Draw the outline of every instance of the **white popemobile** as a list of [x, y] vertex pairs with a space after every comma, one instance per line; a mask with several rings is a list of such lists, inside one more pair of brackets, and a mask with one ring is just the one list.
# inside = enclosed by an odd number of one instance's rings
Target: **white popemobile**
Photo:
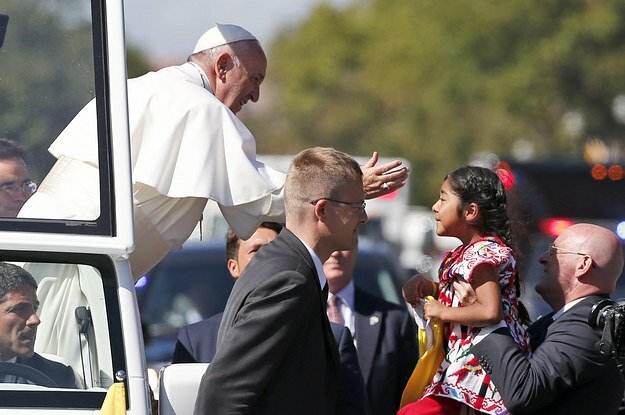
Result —
[[[38, 281], [40, 323], [34, 350], [45, 357], [73, 367], [78, 389], [68, 389], [42, 384], [39, 375], [21, 371], [18, 363], [3, 364], [0, 379], [12, 374], [26, 380], [21, 383], [0, 383], [0, 414], [151, 414], [152, 406], [147, 377], [140, 321], [128, 258], [134, 247], [130, 158], [126, 88], [126, 67], [122, 0], [35, 1], [31, 0], [6, 0], [0, 7], [0, 94], [1, 98], [0, 135], [45, 150], [83, 105], [95, 98], [98, 116], [98, 135], [99, 187], [93, 190], [100, 198], [99, 214], [94, 220], [67, 220], [0, 218], [0, 260], [24, 266]], [[30, 154], [29, 167], [36, 180], [44, 176], [54, 161], [51, 156]], [[116, 400], [106, 403], [119, 405], [116, 413], [112, 407], [101, 411], [108, 390]], [[81, 278], [71, 278], [79, 269]]]
[[[34, 189], [31, 181], [40, 181], [40, 189], [15, 217], [0, 217], [0, 261], [16, 264], [29, 271], [38, 283], [39, 322], [36, 326], [35, 353], [72, 368], [77, 388], [61, 388], [31, 367], [9, 360], [0, 363], [0, 414], [125, 414], [140, 415], [153, 413], [154, 402], [148, 380], [143, 338], [134, 282], [172, 247], [161, 244], [158, 252], [146, 242], [160, 242], [146, 233], [145, 212], [168, 219], [170, 213], [154, 202], [154, 194], [132, 184], [131, 165], [139, 157], [151, 173], [161, 174], [160, 165], [150, 164], [154, 155], [165, 152], [158, 133], [150, 136], [152, 152], [131, 151], [130, 145], [123, 9], [122, 0], [4, 0], [0, 6], [0, 137], [17, 141], [30, 151], [26, 165], [33, 177], [0, 183], [1, 192], [23, 192]], [[240, 145], [223, 139], [226, 158], [218, 163], [207, 163], [216, 147], [205, 144], [196, 164], [174, 163], [165, 156], [166, 170], [177, 172], [175, 183], [185, 188], [187, 176], [198, 165], [223, 168], [214, 175], [219, 180], [228, 175], [231, 198], [211, 194], [179, 193], [166, 195], [172, 199], [201, 198], [193, 207], [196, 216], [182, 213], [179, 217], [192, 217], [183, 241], [194, 226], [208, 197], [219, 202], [224, 217], [240, 226], [237, 232], [250, 234], [261, 219], [259, 215], [282, 215], [283, 209], [278, 209], [284, 177], [256, 160], [254, 139], [240, 121], [226, 109], [227, 130], [242, 135]], [[159, 413], [191, 413], [204, 365], [171, 365], [162, 374]], [[377, 154], [363, 168], [368, 197], [387, 195], [404, 185], [408, 172], [399, 161], [376, 166]], [[218, 25], [217, 36], [211, 28], [198, 42], [201, 51], [225, 43], [249, 40], [252, 35], [235, 25]], [[159, 178], [135, 172], [137, 183], [160, 188]], [[72, 122], [83, 120], [81, 108], [86, 108], [92, 122]], [[150, 261], [136, 262], [143, 251], [151, 255]], [[132, 122], [134, 138], [139, 132], [144, 124]], [[167, 113], [171, 105], [167, 102], [159, 107], [161, 113]], [[54, 142], [70, 130], [72, 139]], [[131, 99], [137, 95], [131, 80]], [[0, 309], [0, 317], [12, 312]], [[227, 164], [239, 161], [238, 169]], [[245, 191], [249, 197], [234, 197]], [[135, 236], [141, 249], [135, 251]], [[32, 343], [32, 334], [27, 335], [26, 341]], [[217, 179], [215, 188], [224, 188]]]

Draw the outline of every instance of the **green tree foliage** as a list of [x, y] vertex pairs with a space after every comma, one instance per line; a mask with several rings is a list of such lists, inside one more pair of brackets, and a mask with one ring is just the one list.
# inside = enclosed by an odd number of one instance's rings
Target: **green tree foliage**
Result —
[[128, 78], [132, 78], [140, 76], [144, 74], [153, 69], [147, 59], [143, 52], [137, 47], [135, 45], [127, 44], [126, 47], [127, 70], [127, 74]]
[[[90, 25], [83, 20], [63, 13], [44, 2], [29, 0], [11, 0], [3, 2], [3, 7], [10, 19], [3, 49], [0, 54], [0, 135], [19, 141], [30, 153], [31, 169], [39, 177], [42, 169], [51, 166], [52, 158], [47, 153], [47, 147], [53, 139], [93, 94], [93, 62], [91, 47], [84, 39], [90, 39]], [[76, 66], [84, 68], [77, 77]], [[70, 0], [66, 5], [73, 5]]]
[[[9, 15], [9, 23], [4, 45], [0, 52], [0, 136], [10, 138], [22, 144], [29, 153], [29, 166], [34, 179], [41, 179], [53, 164], [55, 159], [46, 150], [51, 143], [85, 104], [94, 97], [94, 64], [89, 2], [73, 0], [57, 0], [53, 2], [43, 2], [39, 0], [3, 0], [0, 10]], [[134, 48], [130, 47], [128, 51], [129, 70], [144, 73], [149, 68], [144, 57]]]
[[[466, 163], [473, 153], [492, 152], [507, 156], [516, 140], [523, 139], [533, 143], [537, 156], [562, 155], [579, 157], [586, 137], [598, 137], [607, 142], [622, 142], [624, 129], [611, 115], [614, 97], [625, 92], [625, 3], [619, 0], [499, 1], [374, 0], [355, 3], [348, 9], [335, 9], [327, 5], [320, 5], [306, 22], [281, 36], [270, 48], [268, 81], [275, 94], [275, 109], [271, 117], [249, 122], [263, 152], [293, 152], [312, 145], [330, 145], [353, 154], [365, 155], [376, 149], [386, 156], [406, 156], [412, 163], [413, 202], [427, 204], [433, 201], [443, 177], [449, 170]], [[585, 128], [579, 136], [564, 128], [563, 119], [570, 113], [582, 115]]]

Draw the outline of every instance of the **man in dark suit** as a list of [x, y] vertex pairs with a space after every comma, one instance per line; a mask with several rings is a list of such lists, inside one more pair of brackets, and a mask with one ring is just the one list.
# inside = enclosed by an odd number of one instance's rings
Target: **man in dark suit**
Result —
[[[218, 329], [223, 316], [222, 312], [195, 323], [182, 327], [177, 339], [172, 358], [172, 363], [212, 362], [216, 351]], [[232, 278], [236, 280], [258, 250], [264, 245], [275, 239], [283, 227], [279, 223], [271, 222], [263, 222], [250, 238], [242, 240], [229, 228], [226, 235], [226, 264]]]
[[343, 325], [331, 322], [331, 329], [338, 347], [340, 361], [339, 374], [339, 384], [338, 401], [336, 415], [370, 415], [374, 414], [371, 410], [367, 396], [366, 389], [357, 354], [351, 333], [347, 327]]
[[194, 414], [290, 414], [315, 415], [336, 414], [337, 409], [339, 356], [325, 311], [325, 296], [322, 290], [326, 283], [321, 264], [336, 250], [352, 249], [357, 243], [359, 225], [367, 222], [361, 169], [349, 155], [327, 148], [312, 148], [300, 152], [294, 159], [288, 171], [285, 187], [286, 226], [277, 238], [257, 253], [237, 281], [229, 298], [219, 332], [217, 353], [201, 381]]
[[[367, 415], [371, 413], [357, 354], [349, 329], [342, 325], [331, 322], [331, 329], [338, 347], [340, 361], [339, 376], [339, 386], [337, 415]], [[219, 313], [205, 320], [183, 327], [177, 341], [172, 363], [194, 363], [203, 362], [210, 363], [215, 356], [218, 330], [223, 314]]]
[[[76, 388], [74, 373], [71, 367], [46, 359], [34, 352], [34, 347], [37, 327], [41, 322], [36, 313], [39, 303], [36, 293], [37, 283], [29, 273], [20, 267], [8, 263], [0, 262], [0, 362], [4, 363], [0, 372], [0, 383], [33, 383], [45, 386], [55, 386], [69, 388]], [[32, 370], [21, 368], [20, 364], [36, 370], [33, 376]]]
[[596, 350], [595, 345], [602, 335], [602, 330], [592, 328], [588, 323], [589, 312], [595, 304], [612, 293], [623, 268], [623, 250], [617, 237], [610, 231], [599, 226], [587, 224], [576, 224], [565, 230], [539, 259], [544, 268], [544, 276], [535, 289], [555, 311], [536, 321], [530, 328], [532, 356], [522, 354], [506, 328], [484, 328], [471, 350], [496, 385], [508, 409], [515, 414], [616, 414], [622, 398], [625, 385], [622, 374], [613, 359], [602, 355]]
[[[405, 307], [400, 306], [371, 295], [355, 287], [353, 281], [353, 272], [357, 255], [357, 247], [352, 250], [335, 251], [324, 264], [324, 272], [327, 278], [330, 294], [328, 312], [330, 319], [349, 327], [354, 337], [360, 365], [365, 381], [369, 403], [373, 414], [380, 415], [394, 415], [398, 411], [403, 390], [416, 364], [419, 354], [416, 333], [416, 325]], [[331, 311], [333, 297], [338, 300], [338, 314], [334, 318]]]
[[[343, 325], [331, 323], [331, 329], [338, 346], [340, 361], [339, 376], [340, 382], [337, 415], [370, 415], [370, 411], [364, 383], [357, 356], [350, 331]], [[216, 351], [219, 326], [223, 316], [222, 312], [201, 321], [183, 327], [178, 336], [171, 363], [183, 363], [212, 362]], [[229, 229], [226, 236], [226, 256], [228, 269], [232, 277], [236, 280], [260, 247], [275, 239], [282, 228], [280, 224], [273, 222], [263, 222], [250, 238], [246, 240], [241, 240]]]
[[[337, 415], [367, 415], [371, 413], [357, 354], [349, 329], [342, 325], [330, 322], [332, 333], [338, 346], [340, 362], [339, 373], [339, 386]], [[172, 363], [194, 363], [203, 362], [210, 363], [215, 356], [218, 330], [223, 314], [219, 313], [205, 320], [183, 327], [177, 341]]]

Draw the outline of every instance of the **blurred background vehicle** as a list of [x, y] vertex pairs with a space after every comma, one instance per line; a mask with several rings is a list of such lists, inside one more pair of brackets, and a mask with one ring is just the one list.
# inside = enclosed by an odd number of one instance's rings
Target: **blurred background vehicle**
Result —
[[[180, 250], [171, 252], [151, 271], [135, 284], [144, 334], [146, 356], [148, 367], [158, 370], [170, 362], [178, 333], [181, 327], [223, 311], [234, 282], [226, 267], [225, 240], [214, 239], [209, 241], [188, 243]], [[406, 272], [398, 265], [398, 261], [393, 251], [384, 244], [374, 244], [361, 239], [354, 275], [354, 284], [363, 290], [397, 304], [403, 304], [401, 288], [407, 277]]]
[[[606, 227], [617, 234], [625, 248], [625, 171], [620, 164], [598, 164], [590, 165], [583, 162], [555, 160], [549, 161], [523, 163], [519, 162], [501, 163], [501, 167], [508, 169], [512, 174], [513, 186], [510, 193], [510, 202], [513, 206], [517, 222], [518, 242], [517, 256], [519, 261], [519, 269], [523, 283], [521, 298], [533, 319], [550, 311], [549, 307], [535, 291], [534, 286], [542, 277], [544, 270], [538, 260], [557, 236], [568, 227], [579, 222], [591, 223]], [[625, 297], [625, 275], [621, 275], [617, 288], [612, 297], [616, 299]]]

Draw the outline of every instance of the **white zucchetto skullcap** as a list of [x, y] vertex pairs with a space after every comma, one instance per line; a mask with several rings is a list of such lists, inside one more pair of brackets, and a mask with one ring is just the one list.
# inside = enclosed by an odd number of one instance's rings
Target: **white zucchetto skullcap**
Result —
[[251, 33], [239, 26], [231, 24], [216, 24], [202, 35], [199, 39], [193, 51], [194, 54], [199, 52], [219, 46], [243, 40], [258, 40]]

